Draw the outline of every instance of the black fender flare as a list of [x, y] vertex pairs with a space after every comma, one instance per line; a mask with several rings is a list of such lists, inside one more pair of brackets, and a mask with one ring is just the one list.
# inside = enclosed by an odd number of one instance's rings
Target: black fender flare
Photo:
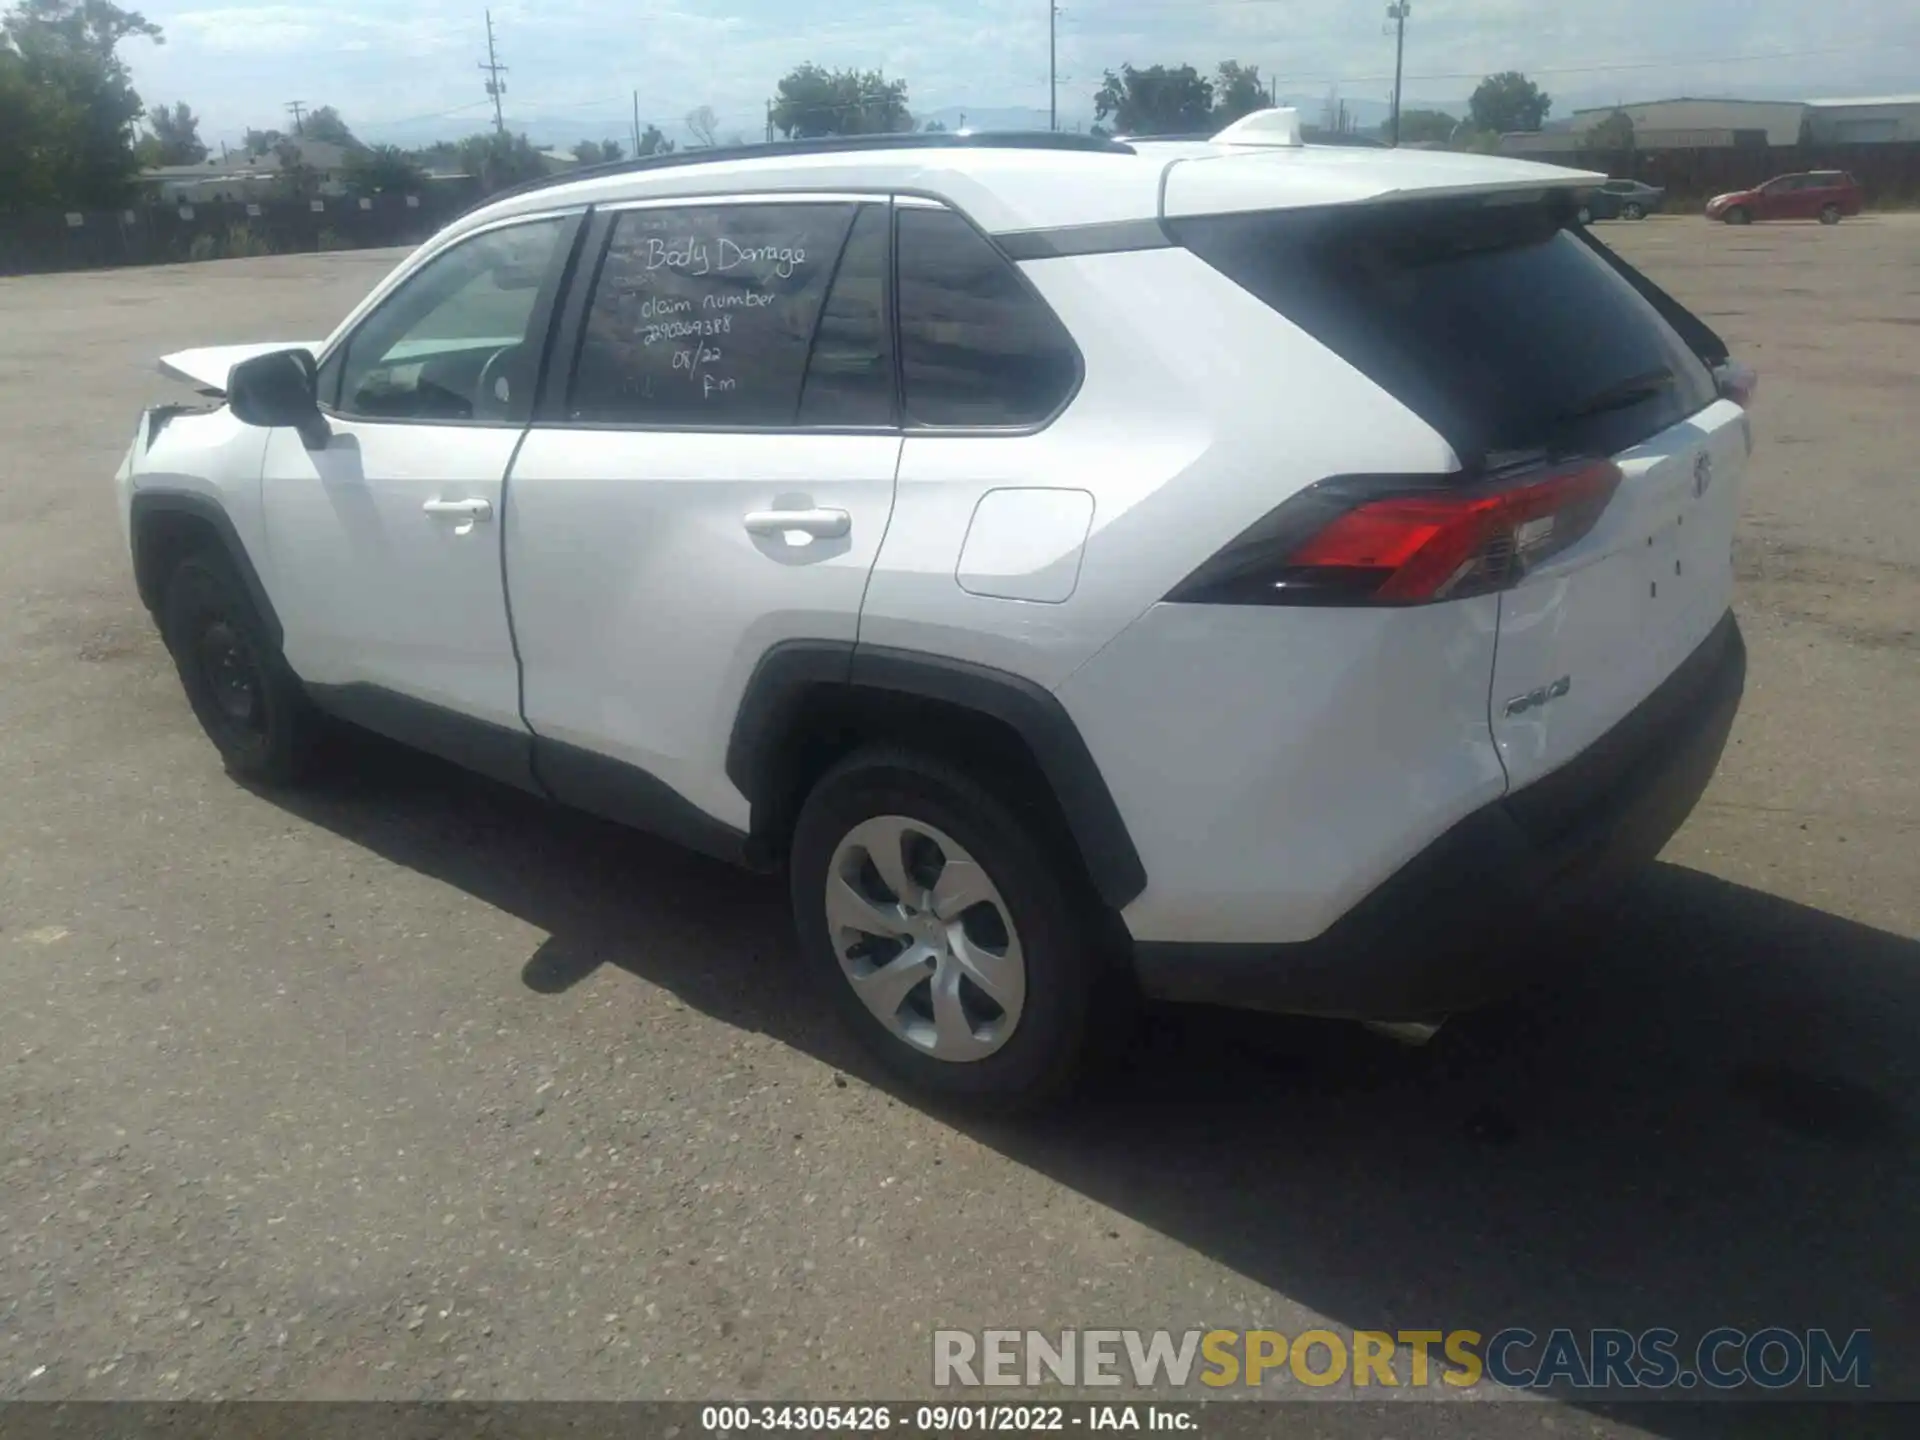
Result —
[[158, 615], [167, 576], [158, 572], [157, 557], [142, 537], [151, 533], [155, 518], [165, 515], [186, 515], [206, 523], [214, 533], [242, 581], [276, 649], [283, 644], [284, 633], [276, 611], [231, 518], [217, 500], [199, 492], [143, 489], [133, 492], [130, 509], [130, 528], [136, 585], [142, 601], [150, 612]]
[[747, 683], [730, 736], [724, 767], [730, 780], [756, 809], [773, 800], [782, 745], [809, 690], [822, 685], [896, 693], [949, 704], [1002, 723], [1025, 743], [1052, 789], [1097, 895], [1108, 906], [1120, 911], [1144, 890], [1147, 876], [1126, 824], [1097, 764], [1069, 714], [1053, 694], [1023, 677], [974, 663], [907, 650], [843, 642], [801, 640], [780, 643], [764, 654]]

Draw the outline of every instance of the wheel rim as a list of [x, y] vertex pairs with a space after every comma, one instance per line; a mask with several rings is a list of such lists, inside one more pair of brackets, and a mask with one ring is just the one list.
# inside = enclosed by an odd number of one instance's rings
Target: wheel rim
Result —
[[201, 677], [221, 719], [237, 732], [254, 736], [265, 732], [265, 716], [260, 675], [250, 647], [241, 633], [224, 621], [214, 621], [201, 632], [196, 648]]
[[1632, 220], [1636, 220], [1641, 218], [1642, 214], [1641, 208], [1636, 204], [1630, 204], [1625, 207], [1624, 214], [1625, 218]]
[[981, 1060], [1007, 1044], [1018, 1024], [1025, 1000], [1025, 958], [1007, 903], [985, 870], [963, 847], [932, 825], [903, 816], [887, 815], [864, 820], [841, 840], [828, 867], [824, 900], [829, 934], [844, 976], [866, 1008], [902, 1042], [937, 1060], [959, 1063]]

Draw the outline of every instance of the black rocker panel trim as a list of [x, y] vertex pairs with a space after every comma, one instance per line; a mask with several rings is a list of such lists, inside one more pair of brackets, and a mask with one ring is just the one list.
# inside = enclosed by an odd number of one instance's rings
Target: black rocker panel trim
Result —
[[533, 736], [533, 768], [546, 793], [561, 803], [652, 834], [679, 845], [740, 866], [747, 863], [747, 835], [707, 814], [662, 781], [643, 769], [564, 742]]
[[479, 719], [372, 684], [350, 683], [335, 685], [306, 685], [306, 692], [316, 708], [339, 719], [499, 781], [536, 794], [544, 794], [531, 766], [531, 736], [518, 730]]
[[168, 576], [159, 572], [158, 553], [151, 548], [156, 516], [181, 514], [204, 522], [212, 529], [243, 583], [268, 634], [276, 648], [283, 644], [284, 632], [276, 612], [245, 547], [226, 511], [215, 499], [195, 492], [144, 489], [134, 492], [131, 503], [131, 527], [136, 585], [142, 602], [150, 612], [158, 614]]
[[821, 684], [843, 684], [854, 690], [884, 691], [947, 703], [1004, 723], [1026, 744], [1054, 792], [1097, 894], [1110, 907], [1121, 910], [1145, 889], [1146, 872], [1115, 801], [1071, 717], [1052, 694], [1024, 678], [973, 663], [904, 650], [843, 642], [801, 641], [777, 645], [763, 658], [749, 682], [730, 740], [726, 763], [728, 776], [755, 807], [775, 803], [780, 748], [808, 688]]

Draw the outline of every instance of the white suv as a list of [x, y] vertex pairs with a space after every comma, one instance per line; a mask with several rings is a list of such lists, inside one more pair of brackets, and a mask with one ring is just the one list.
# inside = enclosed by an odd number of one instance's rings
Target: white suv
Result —
[[1429, 1021], [1510, 985], [1535, 923], [1665, 843], [1716, 765], [1743, 688], [1744, 650], [1729, 609], [1737, 482], [1750, 450], [1744, 373], [1707, 328], [1587, 234], [1576, 218], [1588, 174], [1481, 156], [1301, 146], [1291, 112], [1266, 112], [1210, 141], [1124, 143], [1063, 136], [892, 136], [680, 156], [564, 176], [488, 202], [414, 253], [323, 341], [185, 351], [161, 363], [221, 400], [148, 411], [118, 477], [134, 570], [198, 716], [234, 773], [275, 782], [296, 775], [318, 716], [342, 717], [513, 784], [759, 868], [786, 865], [802, 946], [858, 1032], [910, 1082], [950, 1095], [1019, 1102], [1059, 1091], [1107, 1029], [1107, 998], [1136, 994], [1389, 1021]]

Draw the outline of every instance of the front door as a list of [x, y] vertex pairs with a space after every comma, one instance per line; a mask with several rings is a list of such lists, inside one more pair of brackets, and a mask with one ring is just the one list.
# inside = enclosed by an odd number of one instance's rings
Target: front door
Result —
[[319, 376], [330, 436], [316, 448], [292, 430], [276, 430], [268, 440], [262, 492], [274, 590], [290, 664], [312, 686], [338, 691], [333, 703], [369, 723], [431, 746], [432, 737], [381, 719], [397, 711], [393, 698], [419, 702], [490, 726], [523, 732], [501, 565], [503, 482], [530, 405], [533, 374], [559, 269], [576, 223], [571, 217], [540, 219], [496, 228], [459, 242], [415, 271], [329, 353]]
[[687, 806], [735, 830], [747, 829], [747, 802], [725, 777], [724, 756], [740, 698], [758, 661], [783, 640], [854, 642], [863, 594], [891, 514], [899, 449], [888, 314], [889, 204], [826, 196], [772, 196], [628, 206], [595, 223], [578, 269], [594, 286], [577, 323], [562, 322], [556, 349], [570, 349], [571, 372], [548, 396], [512, 467], [505, 532], [507, 569], [538, 775], [559, 799], [690, 839]]

